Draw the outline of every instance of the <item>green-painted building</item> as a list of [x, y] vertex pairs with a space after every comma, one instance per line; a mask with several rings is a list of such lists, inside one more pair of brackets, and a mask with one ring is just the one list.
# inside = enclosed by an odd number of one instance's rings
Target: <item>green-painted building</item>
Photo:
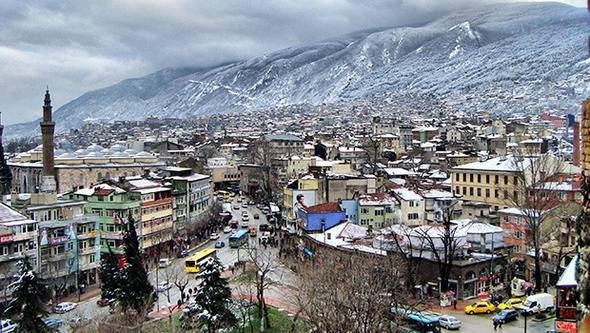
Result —
[[358, 199], [358, 207], [357, 212], [359, 225], [365, 226], [371, 230], [378, 230], [400, 222], [400, 203], [396, 198], [385, 193], [363, 194]]
[[139, 222], [141, 200], [138, 196], [121, 188], [106, 184], [100, 184], [91, 188], [78, 190], [64, 195], [72, 199], [81, 200], [86, 201], [85, 210], [85, 214], [91, 214], [99, 217], [100, 225], [100, 237], [101, 253], [109, 253], [108, 247], [109, 245], [114, 254], [122, 254], [123, 234], [122, 225], [131, 213], [135, 220]]

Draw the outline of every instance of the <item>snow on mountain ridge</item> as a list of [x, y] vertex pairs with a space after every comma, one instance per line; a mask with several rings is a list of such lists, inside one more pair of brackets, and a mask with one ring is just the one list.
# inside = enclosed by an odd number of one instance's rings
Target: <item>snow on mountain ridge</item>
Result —
[[[530, 108], [532, 102], [544, 93], [544, 80], [576, 84], [576, 74], [588, 70], [587, 55], [583, 48], [588, 21], [586, 11], [559, 4], [520, 3], [487, 6], [454, 13], [417, 27], [380, 28], [357, 32], [312, 44], [272, 52], [256, 58], [227, 64], [209, 69], [169, 69], [136, 79], [126, 80], [110, 87], [87, 93], [58, 109], [54, 115], [59, 131], [80, 125], [84, 119], [102, 116], [106, 119], [138, 119], [153, 115], [165, 117], [186, 117], [211, 113], [265, 108], [277, 105], [306, 103], [317, 104], [378, 97], [388, 99], [398, 96], [435, 96], [442, 100], [457, 101], [457, 94], [468, 94], [479, 97], [456, 108], [485, 108], [491, 111], [515, 108]], [[503, 90], [502, 94], [510, 94], [517, 90], [513, 82], [518, 79], [531, 92], [539, 91], [538, 95], [518, 99], [518, 104], [511, 104], [486, 98], [490, 90]], [[7, 126], [5, 133], [9, 135], [37, 135], [39, 122]], [[577, 97], [571, 95], [564, 105], [572, 105]]]

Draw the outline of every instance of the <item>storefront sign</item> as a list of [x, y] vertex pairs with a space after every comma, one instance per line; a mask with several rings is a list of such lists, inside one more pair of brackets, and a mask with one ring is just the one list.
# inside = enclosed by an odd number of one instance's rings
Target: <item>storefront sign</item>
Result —
[[573, 307], [558, 307], [557, 317], [558, 319], [571, 320], [575, 320], [576, 318], [576, 309]]
[[8, 243], [13, 241], [13, 236], [11, 233], [10, 235], [6, 235], [0, 236], [0, 243]]
[[575, 322], [557, 321], [555, 323], [555, 328], [557, 332], [564, 333], [576, 333], [576, 324]]

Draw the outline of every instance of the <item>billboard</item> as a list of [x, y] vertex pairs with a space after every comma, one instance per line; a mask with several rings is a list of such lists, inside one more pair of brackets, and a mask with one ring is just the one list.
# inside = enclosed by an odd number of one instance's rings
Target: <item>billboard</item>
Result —
[[295, 218], [303, 218], [300, 212], [301, 208], [305, 208], [316, 205], [316, 190], [293, 190], [293, 200], [292, 204], [293, 210], [293, 214]]

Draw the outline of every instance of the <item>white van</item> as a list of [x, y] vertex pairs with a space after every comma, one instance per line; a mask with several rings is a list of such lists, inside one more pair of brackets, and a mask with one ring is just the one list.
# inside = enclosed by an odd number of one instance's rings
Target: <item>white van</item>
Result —
[[172, 260], [168, 258], [164, 258], [160, 259], [158, 264], [159, 268], [165, 268], [172, 264]]
[[514, 306], [518, 311], [526, 315], [536, 314], [541, 312], [550, 311], [554, 309], [554, 299], [553, 295], [546, 293], [540, 293], [527, 297], [523, 305]]

